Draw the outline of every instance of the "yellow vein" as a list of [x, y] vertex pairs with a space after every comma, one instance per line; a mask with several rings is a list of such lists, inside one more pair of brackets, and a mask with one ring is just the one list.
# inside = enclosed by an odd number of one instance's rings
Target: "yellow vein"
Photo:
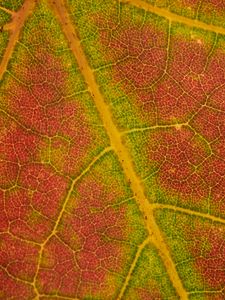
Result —
[[152, 204], [152, 207], [155, 209], [164, 209], [164, 208], [180, 212], [184, 212], [183, 213], [196, 216], [211, 220], [214, 222], [216, 222], [220, 223], [225, 224], [225, 219], [223, 219], [219, 217], [214, 216], [209, 214], [200, 212], [185, 208], [175, 206], [167, 204], [161, 204], [155, 203], [157, 204]]
[[0, 10], [2, 10], [7, 13], [11, 15], [15, 15], [16, 13], [15, 12], [8, 9], [2, 6], [0, 6]]
[[77, 34], [72, 24], [67, 10], [62, 0], [57, 1], [49, 0], [49, 2], [62, 27], [64, 33], [70, 45], [71, 50], [76, 58], [77, 62], [92, 95], [102, 120], [104, 126], [110, 139], [112, 147], [117, 155], [122, 166], [125, 175], [129, 180], [140, 209], [145, 216], [147, 229], [148, 229], [151, 240], [157, 248], [162, 259], [167, 269], [168, 274], [172, 283], [181, 299], [186, 300], [188, 296], [179, 277], [174, 263], [171, 258], [168, 248], [163, 239], [160, 231], [154, 219], [152, 209], [148, 200], [146, 199], [142, 185], [134, 170], [133, 164], [128, 151], [124, 145], [119, 131], [113, 121], [110, 110], [103, 97], [95, 80], [94, 74], [89, 65], [86, 57], [82, 48]]
[[189, 125], [188, 122], [186, 122], [182, 123], [169, 124], [155, 125], [146, 127], [132, 128], [127, 130], [123, 130], [121, 133], [121, 135], [129, 134], [135, 132], [140, 132], [152, 130], [157, 129], [161, 129], [174, 128], [178, 130], [180, 130], [183, 126], [187, 126]]
[[53, 295], [40, 294], [40, 296], [46, 299], [47, 298], [52, 299], [54, 297], [58, 298], [56, 299], [69, 300], [79, 300], [81, 299], [67, 296], [61, 296], [56, 294], [55, 296], [55, 294]]
[[[0, 265], [0, 270], [3, 270], [7, 275], [7, 276], [11, 278], [11, 279], [24, 284], [29, 285], [31, 286], [32, 284], [32, 282], [24, 279], [19, 278], [12, 274], [7, 270], [7, 267], [4, 267]], [[1, 292], [0, 290], [0, 294], [1, 296]]]
[[8, 63], [13, 53], [16, 44], [19, 38], [21, 31], [26, 20], [29, 15], [33, 10], [35, 7], [35, 3], [37, 3], [33, 0], [26, 0], [20, 9], [15, 15], [11, 23], [9, 23], [10, 27], [10, 35], [9, 40], [0, 65], [0, 80], [2, 79], [3, 75], [7, 69]]
[[225, 34], [225, 28], [209, 24], [207, 24], [196, 19], [190, 19], [186, 17], [173, 13], [166, 9], [157, 7], [150, 4], [142, 0], [120, 0], [121, 3], [126, 3], [131, 4], [138, 7], [150, 12], [153, 13], [170, 20], [176, 22], [182, 23], [191, 27], [195, 27], [200, 28], [204, 30], [211, 31], [222, 34]]
[[121, 300], [122, 299], [125, 292], [127, 288], [129, 283], [134, 269], [140, 256], [142, 252], [142, 251], [145, 247], [150, 241], [149, 237], [143, 241], [139, 246], [134, 259], [131, 265], [128, 273], [125, 280], [123, 285], [118, 296], [117, 300]]

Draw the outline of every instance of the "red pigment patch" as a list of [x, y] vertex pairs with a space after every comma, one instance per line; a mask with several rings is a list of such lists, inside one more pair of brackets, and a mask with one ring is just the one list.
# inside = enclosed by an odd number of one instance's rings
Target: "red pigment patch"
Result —
[[50, 167], [49, 168], [40, 164], [28, 164], [22, 167], [18, 181], [19, 187], [6, 192], [5, 202], [4, 206], [8, 222], [10, 222], [10, 230], [13, 234], [22, 238], [39, 242], [43, 241], [49, 233], [54, 225], [54, 221], [57, 217], [62, 204], [63, 199], [66, 197], [66, 190], [68, 183], [65, 179], [53, 173]]
[[[160, 185], [171, 192], [179, 193], [183, 200], [190, 200], [196, 203], [199, 203], [210, 195], [212, 209], [216, 209], [217, 213], [224, 213], [225, 209], [224, 199], [225, 191], [225, 163], [223, 154], [225, 149], [222, 140], [218, 138], [212, 147], [217, 155], [213, 154], [209, 155], [209, 151], [203, 148], [203, 144], [196, 139], [194, 132], [193, 132], [182, 127], [181, 129], [172, 129], [165, 131], [160, 131], [150, 135], [149, 140], [149, 145], [147, 150], [149, 161], [153, 161], [158, 169], [158, 180]], [[206, 119], [209, 123], [210, 118]], [[208, 126], [209, 130], [210, 135], [210, 126]], [[210, 123], [214, 126], [216, 124]]]
[[20, 189], [16, 190], [7, 191], [6, 194], [5, 208], [7, 219], [9, 223], [9, 231], [14, 235], [23, 239], [38, 242], [43, 242], [46, 238], [54, 225], [53, 221], [45, 217], [33, 208], [31, 202], [29, 194], [26, 190]]
[[203, 107], [193, 119], [190, 124], [192, 125], [192, 127], [208, 141], [211, 142], [217, 139], [224, 138], [225, 138], [225, 112], [220, 112], [216, 110], [211, 109], [207, 107]]
[[199, 201], [208, 195], [209, 191], [208, 187], [204, 182], [200, 175], [194, 172], [194, 166], [202, 163], [207, 156], [207, 154], [200, 144], [194, 139], [194, 133], [189, 130], [183, 128], [181, 129], [172, 129], [155, 133], [150, 137], [148, 149], [149, 156], [149, 160], [157, 163], [159, 170], [159, 177], [160, 185], [165, 188], [179, 193], [184, 199], [194, 199]]
[[[56, 116], [59, 114], [61, 115], [61, 120], [60, 122], [61, 126], [59, 130], [59, 136], [52, 137], [51, 150], [52, 152], [57, 151], [61, 148], [60, 164], [63, 163], [63, 167], [61, 168], [63, 173], [66, 174], [72, 175], [81, 169], [85, 157], [90, 146], [94, 139], [94, 136], [91, 136], [90, 131], [88, 127], [81, 109], [72, 103], [67, 103], [64, 107], [62, 106], [61, 108], [57, 107], [54, 108], [51, 113]], [[57, 166], [57, 157], [54, 162], [54, 158], [52, 164]], [[66, 139], [62, 138], [66, 136]], [[54, 125], [51, 126], [54, 128]]]
[[223, 158], [225, 157], [225, 138], [221, 138], [216, 140], [212, 143], [212, 147], [213, 151], [214, 152], [216, 156]]
[[[45, 135], [51, 136], [60, 135], [65, 135], [73, 139], [74, 132], [78, 134], [77, 129], [75, 132], [76, 123], [85, 121], [84, 115], [82, 115], [79, 105], [75, 101], [67, 102], [64, 98], [57, 90], [58, 85], [56, 84], [52, 99], [48, 96], [49, 88], [46, 83], [37, 85], [33, 78], [28, 77], [26, 81], [35, 87], [35, 93], [34, 95], [31, 89], [28, 88], [19, 83], [15, 84], [14, 89], [16, 93], [16, 96], [11, 96], [10, 100], [11, 104], [11, 111], [20, 118], [25, 126], [32, 128]], [[72, 132], [66, 127], [65, 123], [71, 122], [70, 127]], [[41, 100], [35, 95], [39, 92], [42, 96]], [[52, 89], [52, 85], [47, 76], [46, 80]], [[41, 70], [34, 70], [39, 74]], [[39, 68], [43, 67], [41, 64]], [[45, 97], [46, 92], [47, 96]]]
[[203, 0], [203, 4], [205, 2], [203, 11], [205, 11], [203, 12], [209, 15], [209, 16], [212, 15], [212, 10], [215, 10], [218, 15], [223, 15], [225, 8], [225, 2], [222, 0], [205, 0], [204, 2]]
[[1, 118], [2, 125], [0, 139], [0, 150], [2, 162], [1, 170], [2, 178], [1, 187], [6, 188], [11, 187], [11, 190], [0, 194], [0, 204], [2, 207], [2, 212], [0, 222], [1, 226], [0, 231], [4, 231], [8, 229], [14, 234], [25, 239], [37, 241], [42, 241], [50, 231], [53, 225], [53, 219], [56, 219], [63, 198], [65, 197], [68, 184], [67, 180], [60, 176], [55, 174], [51, 167], [38, 163], [40, 148], [43, 142], [41, 138], [23, 129], [5, 117]]
[[205, 179], [204, 180], [209, 187], [211, 187], [211, 192], [212, 206], [216, 207], [221, 214], [224, 214], [225, 210], [225, 160], [213, 155], [208, 159], [200, 169], [199, 172], [200, 176]]
[[[210, 59], [207, 67], [204, 73], [202, 74], [201, 79], [201, 83], [204, 89], [205, 93], [210, 94], [211, 94], [217, 91], [219, 92], [219, 88], [223, 88], [223, 87], [225, 80], [225, 53], [220, 49], [216, 49], [213, 54], [213, 55]], [[223, 99], [222, 102], [224, 101]]]
[[[115, 239], [124, 239], [125, 231], [127, 224], [125, 217], [125, 207], [120, 207], [116, 208], [106, 206], [113, 203], [118, 196], [118, 192], [114, 192], [102, 186], [98, 182], [90, 181], [82, 182], [77, 189], [79, 196], [74, 199], [75, 208], [70, 208], [70, 213], [65, 213], [57, 234], [65, 244], [60, 243], [54, 239], [46, 249], [48, 265], [48, 270], [41, 269], [39, 275], [39, 283], [42, 290], [46, 293], [50, 293], [54, 290], [58, 290], [60, 294], [70, 296], [76, 296], [82, 299], [87, 295], [98, 296], [99, 293], [110, 293], [111, 287], [107, 281], [109, 271], [118, 272], [122, 272], [124, 265], [124, 251]], [[67, 273], [61, 269], [66, 267], [66, 270], [71, 270], [73, 277], [77, 279], [73, 284], [65, 282], [62, 285], [62, 275]], [[72, 278], [70, 273], [67, 280]], [[61, 250], [55, 250], [57, 246]], [[67, 265], [67, 260], [69, 265], [65, 267], [65, 262]], [[68, 245], [68, 249], [65, 245]]]
[[[178, 82], [181, 89], [192, 98], [190, 105], [190, 107], [193, 107], [193, 113], [195, 109], [203, 104], [206, 96], [205, 92], [205, 82], [203, 83], [200, 79], [201, 77], [207, 62], [207, 56], [210, 49], [210, 45], [206, 45], [205, 42], [200, 39], [198, 39], [193, 36], [193, 40], [186, 41], [175, 35], [171, 36], [171, 50], [169, 63], [168, 68], [168, 72], [171, 77], [177, 82]], [[181, 92], [180, 96], [183, 94]]]
[[17, 182], [20, 170], [21, 165], [25, 164], [31, 161], [35, 161], [37, 158], [38, 146], [40, 143], [40, 138], [36, 136], [30, 132], [28, 133], [13, 122], [3, 116], [0, 120], [1, 128], [0, 142], [1, 174], [0, 186], [4, 188], [8, 188], [14, 186]]
[[24, 166], [21, 170], [20, 176], [18, 181], [21, 186], [26, 189], [32, 194], [31, 199], [32, 206], [41, 213], [47, 217], [51, 219], [57, 219], [58, 211], [61, 206], [62, 201], [66, 196], [67, 192], [66, 190], [69, 183], [66, 179], [61, 176], [57, 175], [53, 173], [51, 167], [45, 166], [41, 164], [31, 164]]
[[102, 267], [97, 265], [96, 261], [100, 260], [96, 257], [95, 253], [82, 251], [77, 252], [68, 247], [56, 237], [53, 237], [46, 246], [44, 252], [42, 263], [38, 275], [38, 286], [41, 293], [49, 294], [54, 293], [71, 297], [77, 296], [82, 299], [89, 293], [93, 296], [98, 292], [104, 293], [103, 288], [105, 284], [104, 281], [106, 274], [106, 270]]
[[207, 103], [209, 106], [214, 108], [218, 110], [225, 111], [225, 86], [223, 86], [218, 89], [215, 89], [215, 90], [212, 94]]
[[[142, 108], [154, 117], [155, 113], [155, 107], [154, 98], [152, 94], [151, 86], [163, 73], [165, 68], [167, 52], [166, 50], [167, 42], [167, 37], [165, 33], [153, 27], [145, 25], [141, 28], [134, 27], [128, 23], [125, 27], [117, 28], [114, 30], [101, 30], [100, 36], [102, 51], [107, 59], [114, 62], [113, 71], [113, 77], [116, 82], [121, 82], [124, 90], [127, 95], [135, 95], [138, 101], [137, 105]], [[112, 28], [115, 27], [111, 23]]]
[[0, 298], [3, 299], [19, 299], [21, 300], [34, 299], [36, 295], [35, 294], [33, 290], [33, 286], [19, 281], [8, 276], [6, 272], [0, 267]]
[[1, 161], [0, 164], [0, 168], [2, 175], [0, 178], [0, 186], [5, 189], [12, 187], [16, 184], [16, 180], [18, 176], [19, 172], [19, 167], [17, 164]]
[[152, 291], [151, 289], [151, 292], [145, 289], [140, 288], [136, 288], [135, 290], [139, 300], [161, 300], [162, 298], [162, 297], [159, 291], [153, 289]]
[[184, 122], [188, 120], [195, 109], [196, 110], [199, 106], [199, 100], [193, 97], [188, 93], [184, 91], [178, 83], [171, 77], [166, 76], [163, 81], [158, 83], [156, 87], [154, 95], [156, 106], [161, 109], [158, 109], [158, 116], [159, 120], [168, 123], [168, 122], [172, 123], [176, 120], [180, 122], [182, 121]]
[[37, 265], [39, 248], [36, 246], [26, 242], [18, 239], [8, 234], [0, 234], [0, 263], [1, 267], [5, 269], [11, 275], [17, 278], [28, 281], [32, 282], [35, 274]]
[[223, 227], [216, 228], [215, 226], [210, 229], [202, 228], [202, 226], [198, 226], [199, 228], [193, 232], [189, 233], [192, 240], [194, 236], [194, 241], [192, 245], [191, 251], [195, 258], [195, 264], [196, 268], [201, 275], [203, 280], [208, 286], [214, 290], [222, 290], [225, 285], [225, 232]]
[[[204, 40], [198, 39], [193, 35], [190, 40], [185, 40], [178, 36], [174, 35], [171, 36], [170, 54], [167, 73], [162, 82], [155, 83], [164, 73], [166, 65], [167, 53], [167, 39], [166, 34], [155, 28], [146, 25], [138, 29], [132, 25], [128, 25], [127, 28], [121, 27], [113, 29], [115, 25], [111, 24], [111, 30], [107, 29], [106, 30], [100, 29], [100, 33], [101, 49], [106, 59], [113, 63], [112, 67], [113, 79], [116, 83], [120, 83], [127, 95], [136, 97], [138, 106], [147, 114], [148, 121], [152, 124], [156, 124], [156, 110], [158, 113], [159, 122], [169, 122], [175, 119], [184, 120], [188, 120], [194, 112], [202, 106], [206, 99], [206, 95], [214, 89], [224, 83], [225, 56], [221, 51], [216, 50], [212, 58], [208, 59], [208, 54], [211, 49], [211, 45], [206, 44]], [[100, 28], [104, 26], [98, 24]], [[154, 88], [150, 88], [153, 84]]]
[[0, 233], [3, 232], [4, 232], [8, 231], [9, 227], [9, 221], [7, 217], [7, 214], [5, 208], [5, 192], [4, 192], [0, 190], [0, 212], [1, 210], [0, 219]]
[[[65, 98], [66, 94], [66, 78], [68, 75], [64, 70], [59, 61], [46, 52], [37, 54], [38, 58], [35, 62], [27, 58], [26, 64], [31, 67], [24, 70], [25, 74], [24, 79], [29, 86], [13, 81], [13, 91], [14, 95], [9, 94], [10, 109], [12, 113], [18, 117], [25, 126], [49, 137], [56, 139], [61, 137], [67, 142], [64, 150], [65, 156], [59, 158], [61, 162], [60, 166], [60, 170], [66, 174], [70, 175], [74, 174], [74, 169], [78, 170], [81, 166], [81, 163], [93, 139], [91, 136], [90, 131], [87, 125], [87, 121], [84, 115], [84, 111], [78, 103], [71, 98]], [[56, 140], [51, 145], [53, 153], [58, 146]], [[53, 164], [56, 164], [53, 160]]]
[[42, 262], [40, 267], [37, 280], [38, 280], [38, 288], [41, 293], [49, 294], [54, 293], [58, 293], [62, 295], [73, 296], [77, 294], [77, 290], [79, 285], [81, 281], [80, 273], [76, 262], [74, 252], [70, 248], [65, 246], [65, 244], [59, 241], [56, 237], [52, 237], [46, 246], [44, 251], [43, 256]]

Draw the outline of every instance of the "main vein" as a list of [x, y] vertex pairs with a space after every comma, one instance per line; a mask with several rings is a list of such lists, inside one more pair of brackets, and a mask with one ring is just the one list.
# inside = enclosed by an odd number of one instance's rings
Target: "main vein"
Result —
[[118, 157], [123, 169], [125, 175], [130, 182], [134, 194], [140, 209], [145, 217], [147, 227], [151, 241], [156, 247], [167, 269], [168, 274], [172, 283], [181, 299], [188, 299], [187, 293], [184, 288], [176, 270], [175, 265], [171, 258], [169, 251], [164, 241], [160, 230], [154, 219], [152, 207], [145, 196], [142, 184], [135, 171], [128, 151], [124, 145], [122, 140], [121, 135], [113, 121], [110, 110], [103, 97], [101, 94], [97, 84], [92, 70], [89, 65], [86, 57], [80, 44], [80, 42], [76, 32], [70, 20], [70, 18], [66, 8], [64, 5], [63, 0], [56, 1], [48, 0], [61, 25], [65, 35], [68, 40], [72, 51], [78, 63], [80, 70], [84, 77], [95, 102], [95, 104], [99, 112], [104, 126], [111, 141], [111, 145]]

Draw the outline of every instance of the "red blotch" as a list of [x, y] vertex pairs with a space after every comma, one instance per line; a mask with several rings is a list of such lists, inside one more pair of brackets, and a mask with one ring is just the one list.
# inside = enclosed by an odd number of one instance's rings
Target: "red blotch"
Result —
[[181, 37], [173, 36], [171, 38], [171, 51], [168, 68], [168, 72], [171, 77], [177, 82], [182, 90], [183, 91], [179, 93], [181, 98], [184, 93], [190, 96], [190, 102], [188, 106], [188, 110], [193, 112], [204, 103], [204, 100], [206, 96], [205, 92], [205, 83], [201, 82], [201, 77], [207, 62], [207, 57], [210, 46], [205, 45], [204, 41], [194, 39], [187, 41], [180, 38]]
[[13, 190], [7, 191], [4, 203], [4, 206], [7, 218], [10, 223], [10, 231], [14, 234], [25, 239], [37, 241], [39, 242], [44, 240], [51, 230], [55, 220], [57, 217], [61, 208], [62, 202], [66, 195], [68, 183], [64, 178], [53, 173], [50, 167], [39, 164], [28, 164], [22, 167], [18, 181], [19, 186]]
[[[82, 122], [86, 121], [77, 102], [73, 101], [69, 101], [64, 97], [68, 97], [66, 84], [68, 75], [64, 67], [58, 59], [54, 57], [45, 50], [41, 49], [42, 53], [36, 54], [36, 59], [34, 61], [27, 57], [26, 60], [26, 65], [31, 66], [24, 70], [25, 74], [23, 79], [29, 86], [13, 81], [13, 93], [9, 94], [10, 110], [22, 120], [23, 124], [29, 128], [32, 128], [43, 134], [50, 136], [53, 136], [58, 134], [65, 135], [71, 138], [79, 136], [82, 136], [76, 127], [78, 121]], [[87, 127], [85, 132], [87, 135]]]
[[[65, 174], [74, 175], [81, 167], [83, 159], [86, 155], [89, 148], [94, 139], [88, 126], [88, 120], [86, 120], [84, 107], [76, 101], [73, 96], [69, 96], [70, 92], [67, 87], [67, 82], [69, 80], [69, 75], [62, 63], [55, 57], [45, 49], [41, 49], [35, 54], [35, 58], [27, 56], [23, 57], [25, 68], [23, 65], [18, 67], [14, 66], [14, 72], [16, 76], [26, 84], [10, 79], [10, 86], [4, 91], [9, 103], [10, 114], [14, 115], [23, 125], [29, 129], [29, 133], [33, 132], [47, 137], [58, 138], [68, 142], [64, 151], [65, 155], [59, 158], [60, 162], [59, 169]], [[29, 151], [38, 146], [38, 138], [32, 144], [28, 145]], [[58, 148], [55, 140], [51, 145], [53, 153]], [[25, 149], [21, 149], [21, 154], [26, 153]], [[22, 136], [19, 140], [18, 144], [22, 144]], [[59, 165], [54, 160], [52, 165]], [[12, 176], [15, 176], [16, 169]]]
[[9, 188], [15, 185], [16, 184], [16, 180], [19, 173], [19, 166], [13, 163], [2, 161], [0, 163], [1, 176], [0, 179], [0, 184], [1, 188]]
[[18, 239], [8, 234], [0, 234], [0, 265], [4, 268], [13, 276], [19, 278], [23, 280], [32, 281], [34, 277], [36, 270], [38, 258], [38, 254], [39, 248], [36, 246], [26, 242]]
[[[50, 97], [48, 94], [49, 87], [46, 87], [47, 83], [42, 86], [42, 84], [38, 84], [34, 81], [30, 83], [34, 85], [36, 90], [39, 90], [40, 95], [42, 95], [42, 101], [47, 103], [40, 103], [39, 98], [34, 95], [32, 91], [25, 86], [24, 86], [16, 82], [14, 88], [16, 91], [16, 96], [11, 96], [10, 100], [11, 104], [11, 111], [20, 118], [25, 126], [36, 130], [42, 134], [51, 137], [57, 135], [66, 136], [69, 138], [76, 138], [79, 134], [80, 138], [85, 132], [89, 140], [87, 126], [84, 126], [85, 118], [80, 107], [77, 102], [66, 99], [62, 96], [58, 95], [57, 88], [57, 83], [54, 90], [55, 94]], [[79, 123], [83, 123], [83, 132], [78, 131], [81, 126], [76, 127]], [[51, 81], [47, 78], [48, 85], [52, 85]], [[27, 78], [27, 83], [34, 79]], [[39, 68], [43, 68], [42, 64]], [[39, 70], [35, 71], [39, 74]], [[35, 91], [36, 95], [39, 92]], [[46, 92], [47, 96], [45, 97]]]
[[223, 86], [218, 89], [215, 89], [215, 90], [212, 94], [207, 103], [209, 104], [207, 105], [214, 107], [216, 109], [223, 111], [225, 111], [225, 86]]
[[148, 149], [149, 160], [156, 162], [159, 170], [159, 182], [162, 187], [171, 191], [178, 192], [183, 199], [190, 199], [199, 201], [208, 195], [209, 189], [199, 174], [194, 171], [194, 166], [202, 163], [207, 155], [205, 151], [199, 143], [194, 138], [194, 133], [186, 129], [172, 129], [167, 131], [160, 131], [153, 134], [150, 138]]
[[225, 112], [222, 112], [216, 111], [206, 107], [203, 107], [193, 119], [191, 122], [191, 124], [196, 131], [200, 134], [209, 142], [211, 142], [217, 139], [222, 137], [225, 138]]
[[29, 131], [23, 129], [13, 122], [6, 118], [2, 118], [0, 142], [1, 162], [1, 184], [3, 188], [7, 188], [11, 187], [11, 190], [0, 194], [0, 205], [2, 206], [1, 223], [0, 231], [5, 231], [7, 226], [12, 233], [20, 237], [30, 240], [40, 241], [44, 239], [49, 231], [52, 227], [53, 221], [57, 216], [62, 201], [66, 194], [66, 190], [69, 182], [64, 178], [56, 174], [52, 168], [39, 163], [39, 152], [43, 142], [40, 137]]
[[0, 190], [0, 212], [1, 210], [0, 217], [0, 232], [6, 232], [8, 230], [9, 226], [9, 221], [7, 217], [7, 214], [5, 208], [5, 192], [4, 192]]
[[215, 13], [216, 11], [217, 16], [223, 16], [223, 14], [225, 10], [225, 4], [224, 0], [205, 0], [202, 8], [202, 13], [209, 15], [207, 16], [212, 16], [214, 11]]
[[28, 162], [37, 160], [38, 152], [38, 147], [41, 142], [40, 138], [30, 132], [26, 131], [17, 125], [13, 122], [4, 117], [2, 117], [0, 121], [1, 125], [0, 146], [0, 151], [1, 165], [0, 167], [2, 175], [0, 181], [0, 185], [4, 188], [8, 188], [14, 186], [17, 182], [20, 170], [21, 165], [28, 163]]
[[115, 63], [112, 68], [113, 76], [114, 81], [122, 83], [122, 86], [127, 95], [135, 95], [137, 100], [137, 104], [141, 109], [144, 108], [144, 111], [149, 113], [154, 120], [155, 116], [155, 110], [156, 110], [153, 96], [151, 86], [163, 73], [165, 68], [167, 53], [166, 49], [167, 43], [167, 34], [149, 25], [145, 25], [140, 28], [129, 24], [129, 21], [126, 27], [116, 27], [116, 30], [113, 30], [114, 26], [112, 23], [110, 30], [101, 30], [100, 36], [102, 51], [107, 59]]
[[[204, 281], [208, 286], [214, 290], [222, 290], [225, 285], [225, 233], [224, 229], [217, 224], [219, 228], [213, 227], [210, 229], [203, 228], [199, 228], [190, 234], [195, 237], [193, 245], [191, 249], [193, 254], [195, 257], [195, 265], [197, 269], [200, 273]], [[199, 236], [200, 232], [202, 234]]]
[[[205, 93], [210, 94], [218, 89], [218, 88], [223, 86], [225, 81], [225, 53], [220, 50], [222, 49], [216, 49], [213, 54], [211, 58], [209, 60], [208, 65], [204, 73], [202, 74], [201, 79], [201, 83], [204, 88]], [[224, 100], [221, 99], [223, 104]]]
[[77, 266], [75, 258], [74, 253], [69, 247], [67, 247], [54, 236], [48, 243], [45, 248], [43, 256], [44, 257], [41, 265], [39, 271], [37, 280], [38, 282], [39, 289], [42, 293], [49, 294], [57, 292], [62, 295], [73, 296], [77, 294], [77, 290], [81, 280], [81, 276]]
[[26, 190], [20, 189], [22, 190], [13, 190], [6, 193], [5, 209], [8, 222], [10, 222], [9, 227], [9, 231], [14, 235], [21, 238], [38, 242], [42, 242], [48, 235], [54, 225], [53, 221], [45, 217], [36, 211], [35, 212], [32, 206], [29, 194]]
[[14, 299], [23, 300], [34, 299], [36, 295], [35, 295], [33, 290], [33, 286], [19, 281], [8, 276], [6, 272], [2, 269], [0, 267], [0, 295], [1, 299]]
[[191, 97], [189, 93], [183, 91], [182, 87], [171, 77], [165, 77], [163, 81], [158, 83], [156, 87], [154, 96], [156, 105], [159, 109], [158, 110], [158, 116], [159, 120], [166, 122], [174, 121], [174, 119], [180, 120], [187, 121], [193, 111], [199, 107], [199, 99]]
[[56, 219], [63, 200], [66, 196], [67, 192], [67, 187], [69, 183], [66, 179], [61, 176], [54, 173], [50, 167], [38, 163], [36, 164], [31, 164], [24, 166], [21, 170], [20, 176], [18, 181], [21, 186], [26, 189], [31, 191], [32, 194], [31, 199], [31, 203], [34, 208], [47, 217], [51, 219]]
[[[117, 238], [125, 239], [125, 233], [126, 223], [125, 216], [125, 208], [121, 207], [115, 208], [106, 206], [114, 203], [119, 194], [118, 192], [114, 191], [112, 187], [107, 188], [92, 180], [85, 181], [77, 186], [78, 195], [74, 201], [74, 208], [70, 208], [70, 213], [66, 212], [61, 223], [57, 234], [64, 243], [59, 246], [59, 242], [55, 240], [46, 249], [49, 263], [48, 270], [41, 269], [39, 276], [40, 285], [44, 291], [49, 293], [55, 289], [64, 295], [75, 295], [80, 298], [84, 298], [87, 294], [96, 295], [104, 293], [109, 293], [107, 282], [107, 275], [110, 271], [115, 272], [123, 272], [124, 258], [123, 248], [114, 240]], [[75, 273], [76, 282], [70, 287], [66, 291], [61, 282], [63, 269], [68, 260], [68, 265], [67, 270]], [[112, 231], [115, 225], [116, 230]]]
[[216, 140], [212, 143], [212, 147], [213, 151], [217, 156], [222, 158], [225, 157], [225, 138], [221, 138]]
[[150, 291], [146, 290], [148, 289], [137, 288], [135, 289], [139, 300], [161, 300], [162, 298], [160, 291], [155, 288]]

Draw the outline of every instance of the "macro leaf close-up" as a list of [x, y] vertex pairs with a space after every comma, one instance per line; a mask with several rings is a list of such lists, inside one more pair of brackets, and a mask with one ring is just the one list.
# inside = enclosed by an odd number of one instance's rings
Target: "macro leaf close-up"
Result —
[[225, 300], [225, 0], [0, 0], [0, 300], [215, 300]]

